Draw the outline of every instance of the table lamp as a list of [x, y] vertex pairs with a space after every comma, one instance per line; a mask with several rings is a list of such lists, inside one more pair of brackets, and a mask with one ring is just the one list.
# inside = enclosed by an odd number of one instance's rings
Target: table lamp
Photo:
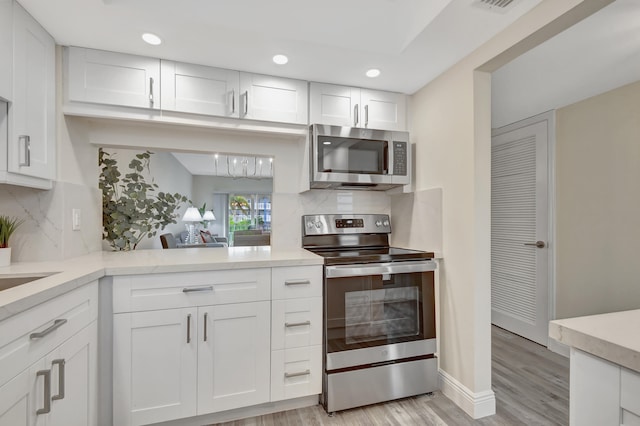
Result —
[[187, 222], [186, 226], [188, 231], [188, 239], [187, 244], [196, 244], [195, 227], [195, 223], [200, 222], [204, 219], [203, 218], [196, 207], [189, 207], [184, 214], [182, 218], [182, 222]]

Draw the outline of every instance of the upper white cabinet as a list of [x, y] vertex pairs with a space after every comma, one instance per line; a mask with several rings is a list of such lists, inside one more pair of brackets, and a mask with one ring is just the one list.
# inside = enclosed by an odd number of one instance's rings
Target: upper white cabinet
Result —
[[66, 50], [67, 56], [67, 101], [73, 101], [152, 109], [160, 109], [160, 60], [146, 57], [82, 48], [71, 47]]
[[161, 60], [161, 109], [166, 110], [235, 118], [239, 118], [239, 72], [230, 70], [176, 62]]
[[12, 8], [13, 0], [0, 0], [0, 98], [6, 100], [11, 100], [12, 96], [12, 55], [13, 51], [12, 40]]
[[247, 73], [240, 73], [240, 90], [241, 94], [240, 101], [241, 108], [240, 113], [240, 118], [299, 124], [308, 124], [308, 83], [305, 81]]
[[[53, 38], [15, 1], [12, 6], [12, 35], [13, 47], [11, 59], [13, 77], [11, 81], [12, 93], [7, 97], [10, 101], [7, 112], [0, 112], [0, 131], [7, 135], [6, 147], [2, 147], [5, 161], [0, 161], [0, 181], [20, 185], [47, 189], [51, 188], [51, 180], [56, 178], [55, 103], [55, 44]], [[4, 91], [5, 82], [1, 82], [0, 87]], [[6, 16], [1, 16], [0, 20], [7, 20]]]
[[314, 123], [388, 130], [406, 130], [406, 98], [405, 94], [318, 83], [311, 82], [310, 87], [310, 122]]

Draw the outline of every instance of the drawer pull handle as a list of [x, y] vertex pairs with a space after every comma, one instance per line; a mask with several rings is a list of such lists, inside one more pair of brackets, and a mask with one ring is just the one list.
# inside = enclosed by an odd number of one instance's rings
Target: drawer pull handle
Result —
[[285, 327], [295, 327], [300, 326], [311, 325], [311, 321], [307, 320], [308, 321], [293, 323], [285, 323]]
[[183, 288], [183, 293], [197, 292], [212, 291], [213, 291], [213, 286], [208, 286], [204, 287], [195, 287]]
[[284, 377], [286, 378], [290, 378], [300, 376], [308, 375], [310, 374], [310, 370], [308, 369], [303, 371], [292, 373], [286, 373], [285, 371]]
[[54, 322], [51, 326], [44, 330], [40, 332], [31, 333], [29, 337], [32, 340], [39, 339], [44, 337], [56, 330], [58, 328], [65, 324], [68, 321], [65, 319], [58, 319], [54, 321]]
[[49, 413], [51, 410], [51, 392], [50, 388], [51, 374], [51, 370], [41, 370], [36, 372], [36, 376], [44, 376], [44, 406], [36, 411], [37, 415]]
[[58, 394], [53, 396], [51, 399], [54, 400], [59, 400], [64, 399], [65, 395], [65, 359], [57, 359], [52, 361], [52, 365], [58, 365]]
[[187, 317], [187, 344], [190, 344], [191, 340], [191, 314], [188, 314]]
[[311, 284], [310, 280], [286, 280], [285, 283], [286, 286], [293, 285], [304, 285]]

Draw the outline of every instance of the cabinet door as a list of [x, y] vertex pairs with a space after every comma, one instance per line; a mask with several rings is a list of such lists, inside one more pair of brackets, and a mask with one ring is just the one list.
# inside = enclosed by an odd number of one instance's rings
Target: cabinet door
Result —
[[406, 97], [404, 94], [363, 89], [361, 91], [362, 116], [359, 127], [389, 130], [406, 130]]
[[322, 390], [322, 346], [318, 345], [291, 349], [272, 351], [271, 401], [276, 401], [316, 394], [320, 394]]
[[160, 109], [160, 61], [156, 59], [111, 52], [81, 48], [69, 47], [68, 52], [67, 95], [69, 101], [75, 101], [153, 109]]
[[162, 60], [161, 65], [162, 84], [161, 91], [161, 109], [183, 112], [226, 117], [239, 117], [238, 97], [239, 93], [239, 72], [235, 71]]
[[0, 0], [0, 98], [8, 101], [12, 100], [12, 87], [13, 82], [12, 78], [13, 56], [12, 12], [12, 8], [13, 0]]
[[319, 83], [310, 83], [310, 122], [322, 124], [353, 127], [357, 127], [360, 116], [359, 111], [360, 105], [360, 89], [350, 87]]
[[33, 396], [35, 389], [35, 384], [30, 369], [27, 369], [5, 384], [0, 387], [0, 426], [30, 426], [35, 415], [35, 409], [33, 405]]
[[47, 363], [51, 371], [51, 390], [52, 398], [51, 411], [47, 422], [48, 426], [97, 426], [97, 322], [94, 322], [68, 340], [47, 356]]
[[10, 138], [8, 146], [8, 170], [15, 173], [47, 179], [55, 179], [55, 44], [52, 38], [18, 3], [14, 3], [13, 10], [14, 23], [13, 28], [14, 43], [13, 68], [14, 87], [13, 102], [9, 107], [10, 127]]
[[240, 117], [249, 119], [300, 124], [308, 124], [308, 83], [304, 81], [246, 73], [240, 73], [241, 108]]
[[143, 312], [118, 314], [114, 315], [113, 340], [113, 423], [120, 426], [147, 424], [196, 415], [197, 321], [197, 312], [196, 308], [185, 308]]
[[198, 371], [198, 414], [203, 414], [259, 404], [269, 401], [270, 377], [270, 301], [223, 305], [199, 308], [198, 321], [202, 325], [199, 332]]

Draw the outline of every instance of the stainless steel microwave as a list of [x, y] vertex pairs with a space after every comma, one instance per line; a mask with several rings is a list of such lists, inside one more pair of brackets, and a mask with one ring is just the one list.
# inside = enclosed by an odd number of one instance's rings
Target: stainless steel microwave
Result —
[[385, 190], [411, 183], [411, 150], [408, 132], [391, 131], [312, 124], [310, 128], [311, 153], [310, 158], [310, 172], [311, 188], [334, 189], [358, 189]]

